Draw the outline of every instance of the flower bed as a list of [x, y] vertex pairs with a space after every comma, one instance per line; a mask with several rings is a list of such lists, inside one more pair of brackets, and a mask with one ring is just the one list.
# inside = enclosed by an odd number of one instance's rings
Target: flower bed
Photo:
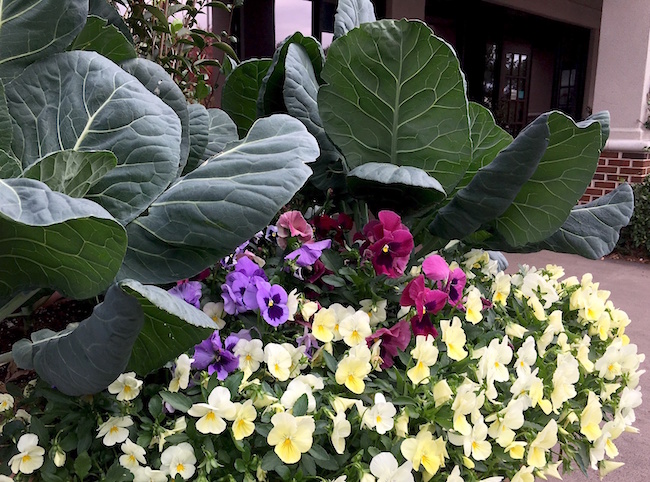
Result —
[[150, 481], [185, 480], [369, 480], [532, 481], [535, 476], [555, 476], [575, 462], [581, 470], [598, 469], [603, 473], [617, 467], [615, 440], [624, 431], [633, 431], [634, 410], [641, 402], [639, 363], [644, 359], [624, 333], [630, 318], [611, 303], [590, 276], [566, 278], [558, 265], [537, 269], [525, 266], [515, 275], [505, 274], [484, 250], [468, 250], [456, 242], [433, 254], [416, 251], [412, 236], [397, 214], [385, 210], [357, 232], [349, 216], [316, 214], [307, 222], [299, 211], [287, 211], [271, 226], [199, 278], [180, 282], [169, 291], [208, 313], [221, 329], [168, 366], [140, 380], [134, 373], [124, 373], [102, 393], [81, 398], [62, 395], [42, 381], [31, 383], [22, 393], [14, 387], [0, 397], [0, 460], [0, 481], [12, 474], [18, 480], [123, 480]]

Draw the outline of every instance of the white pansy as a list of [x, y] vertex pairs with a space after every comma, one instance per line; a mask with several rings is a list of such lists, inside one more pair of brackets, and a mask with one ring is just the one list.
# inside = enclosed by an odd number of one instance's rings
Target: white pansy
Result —
[[226, 323], [223, 318], [224, 314], [224, 302], [208, 302], [203, 307], [202, 311], [210, 317], [216, 324], [219, 331], [224, 328]]
[[193, 448], [187, 441], [176, 445], [168, 447], [161, 455], [161, 465], [160, 469], [163, 473], [167, 474], [173, 479], [178, 473], [185, 481], [194, 475], [196, 469], [194, 465], [197, 461]]
[[557, 359], [557, 367], [553, 375], [552, 381], [553, 385], [553, 390], [551, 396], [551, 401], [553, 405], [553, 409], [557, 410], [561, 407], [563, 403], [575, 397], [577, 393], [575, 389], [574, 384], [578, 382], [580, 375], [578, 361], [569, 353], [559, 353]]
[[113, 383], [111, 383], [107, 388], [110, 393], [116, 395], [117, 401], [130, 401], [137, 397], [140, 392], [143, 382], [135, 377], [135, 372], [122, 373]]
[[305, 355], [306, 349], [306, 345], [295, 346], [289, 343], [283, 343], [281, 346], [288, 352], [291, 358], [291, 364], [289, 370], [290, 371], [289, 376], [291, 378], [298, 376], [304, 368], [308, 367], [309, 361]]
[[7, 393], [0, 393], [0, 412], [7, 411], [12, 409], [14, 405], [14, 400], [13, 396]]
[[146, 453], [145, 449], [128, 439], [120, 446], [123, 453], [118, 460], [121, 466], [131, 471], [141, 465], [139, 464], [146, 464], [145, 455]]
[[384, 434], [392, 429], [394, 425], [394, 418], [396, 414], [396, 408], [391, 402], [387, 402], [383, 394], [377, 393], [374, 398], [374, 404], [368, 412], [368, 417], [372, 422], [371, 428], [373, 428], [380, 434]]
[[127, 427], [133, 426], [133, 421], [129, 415], [124, 417], [111, 417], [99, 426], [96, 438], [103, 438], [102, 443], [107, 446], [112, 446], [118, 443], [124, 442], [129, 437], [129, 431]]
[[41, 467], [44, 461], [44, 457], [45, 450], [38, 445], [39, 440], [37, 435], [29, 433], [30, 434], [23, 434], [18, 441], [17, 448], [19, 453], [15, 455], [9, 460], [8, 464], [14, 474], [22, 473], [26, 474], [30, 474]]
[[478, 420], [466, 435], [451, 431], [448, 433], [449, 441], [453, 444], [459, 446], [463, 446], [463, 450], [466, 457], [471, 457], [478, 461], [487, 459], [490, 455], [492, 451], [492, 447], [489, 441], [486, 440], [488, 433], [488, 428], [482, 420]]
[[249, 376], [259, 369], [260, 365], [264, 360], [264, 353], [262, 340], [257, 339], [247, 340], [242, 338], [238, 341], [233, 349], [233, 353], [239, 358], [239, 369], [244, 372], [245, 376]]
[[165, 473], [159, 470], [155, 470], [149, 467], [140, 467], [133, 470], [134, 477], [133, 482], [167, 482], [168, 478]]
[[236, 407], [230, 399], [230, 393], [228, 389], [224, 387], [215, 387], [208, 397], [208, 403], [201, 403], [193, 404], [187, 413], [192, 416], [201, 418], [196, 422], [196, 429], [203, 434], [220, 434], [225, 430], [226, 426], [224, 419], [231, 421], [234, 420], [236, 413]]
[[369, 315], [370, 319], [370, 325], [374, 327], [374, 326], [385, 321], [387, 316], [386, 311], [387, 304], [387, 300], [383, 299], [382, 300], [374, 301], [370, 299], [360, 300], [360, 305], [365, 312]]
[[307, 396], [308, 404], [307, 413], [310, 413], [316, 410], [316, 401], [313, 395], [313, 390], [321, 390], [325, 387], [322, 378], [311, 374], [309, 375], [301, 375], [292, 380], [288, 385], [285, 392], [280, 399], [280, 403], [288, 410], [292, 409], [296, 401], [304, 394]]
[[392, 453], [388, 452], [381, 452], [373, 457], [369, 466], [371, 473], [377, 478], [377, 482], [413, 482], [414, 478], [412, 472], [413, 467], [411, 462], [407, 461], [400, 466]]
[[333, 418], [333, 424], [331, 436], [331, 441], [334, 448], [338, 454], [343, 454], [345, 451], [345, 440], [351, 433], [351, 425], [346, 417], [345, 412], [338, 412]]
[[369, 315], [364, 311], [360, 310], [342, 319], [339, 323], [339, 332], [346, 344], [351, 347], [358, 345], [362, 343], [366, 344], [366, 338], [372, 334]]
[[294, 317], [298, 310], [299, 304], [299, 296], [297, 292], [297, 288], [294, 288], [289, 294], [288, 292], [286, 306], [288, 310], [289, 316], [287, 320], [294, 321]]
[[291, 353], [281, 345], [273, 343], [269, 343], [264, 348], [264, 360], [271, 375], [280, 381], [286, 381], [289, 377], [291, 373], [292, 361]]
[[189, 383], [191, 364], [195, 361], [186, 354], [182, 354], [176, 359], [175, 364], [174, 375], [169, 385], [168, 390], [171, 392], [177, 392], [181, 389], [186, 389]]

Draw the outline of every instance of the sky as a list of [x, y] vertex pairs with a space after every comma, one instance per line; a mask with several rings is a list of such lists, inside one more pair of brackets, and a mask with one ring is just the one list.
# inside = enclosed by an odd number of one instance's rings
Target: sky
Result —
[[275, 0], [275, 16], [276, 38], [276, 43], [297, 31], [299, 31], [305, 35], [311, 35], [311, 14], [312, 2], [304, 0]]

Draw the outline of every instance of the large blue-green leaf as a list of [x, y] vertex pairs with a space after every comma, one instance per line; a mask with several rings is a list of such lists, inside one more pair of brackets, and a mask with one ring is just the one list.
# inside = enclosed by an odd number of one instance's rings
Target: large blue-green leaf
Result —
[[560, 229], [548, 238], [533, 246], [534, 250], [546, 249], [551, 251], [577, 254], [590, 259], [598, 259], [610, 253], [616, 245], [619, 237], [620, 229], [628, 224], [634, 209], [634, 196], [633, 191], [629, 184], [624, 183], [620, 185], [613, 191], [587, 204], [575, 206], [569, 216]]
[[364, 24], [338, 39], [330, 47], [322, 76], [326, 84], [320, 88], [318, 96], [319, 111], [327, 134], [343, 153], [350, 170], [366, 162], [379, 162], [420, 168], [439, 181], [446, 192], [450, 192], [462, 178], [471, 160], [471, 146], [465, 85], [456, 56], [450, 46], [440, 39], [423, 22], [384, 20]]
[[158, 97], [168, 106], [174, 111], [180, 120], [181, 126], [181, 139], [178, 172], [176, 178], [180, 175], [186, 164], [189, 153], [190, 145], [190, 134], [189, 113], [187, 101], [182, 91], [166, 71], [159, 65], [146, 59], [137, 58], [120, 63], [120, 67], [135, 77], [152, 93]]
[[167, 187], [178, 172], [181, 131], [179, 119], [174, 112], [133, 77], [102, 56], [93, 52], [75, 51], [57, 54], [51, 58], [31, 65], [17, 78], [6, 86], [8, 106], [14, 122], [13, 151], [26, 168], [49, 153], [69, 149], [84, 151], [110, 150], [117, 156], [118, 165], [93, 187], [88, 196], [100, 204], [125, 225], [143, 211]]
[[0, 179], [3, 179], [19, 177], [22, 173], [22, 166], [19, 160], [9, 153], [3, 150], [0, 150]]
[[576, 123], [580, 127], [586, 127], [594, 122], [599, 122], [601, 129], [601, 150], [604, 149], [606, 143], [609, 137], [610, 131], [610, 116], [609, 111], [600, 111], [589, 116], [584, 120]]
[[5, 0], [0, 3], [0, 80], [6, 83], [18, 75], [27, 65], [40, 59], [48, 57], [55, 53], [63, 51], [73, 40], [83, 27], [88, 13], [88, 2], [77, 0]]
[[319, 153], [317, 143], [300, 122], [286, 115], [275, 115], [257, 121], [242, 141], [228, 145], [224, 151], [179, 180], [151, 205], [147, 216], [139, 218], [128, 226], [129, 246], [120, 277], [137, 279], [147, 283], [160, 283], [173, 281], [191, 276], [225, 256], [268, 224], [279, 209], [287, 203], [304, 183], [311, 173], [305, 162], [313, 162]]
[[85, 26], [67, 50], [84, 50], [97, 52], [116, 63], [137, 57], [135, 49], [133, 45], [116, 26], [108, 24], [108, 20], [91, 14], [88, 18]]
[[474, 102], [469, 102], [470, 126], [472, 145], [471, 163], [462, 179], [455, 188], [455, 191], [467, 186], [478, 170], [491, 162], [495, 159], [496, 155], [513, 141], [512, 136], [497, 125], [491, 112], [483, 106]]
[[370, 206], [376, 211], [383, 209], [392, 209], [405, 214], [417, 206], [425, 206], [434, 204], [445, 198], [446, 194], [439, 182], [420, 169], [410, 166], [398, 166], [382, 163], [366, 163], [352, 170], [347, 177], [349, 187], [354, 196], [367, 199]]
[[72, 396], [97, 393], [103, 390], [125, 371], [134, 343], [143, 324], [143, 311], [137, 300], [120, 289], [116, 284], [107, 291], [104, 301], [95, 307], [92, 315], [81, 323], [76, 329], [67, 329], [59, 333], [48, 330], [43, 330], [32, 335], [32, 341], [22, 340], [13, 345], [12, 354], [16, 363], [20, 367], [35, 370], [42, 379], [62, 392]]
[[209, 139], [209, 133], [210, 117], [206, 109], [203, 105], [194, 103], [188, 105], [189, 117], [190, 149], [187, 163], [183, 171], [183, 175], [196, 169], [203, 159], [203, 155]]
[[90, 0], [88, 14], [96, 16], [107, 20], [109, 24], [117, 27], [122, 34], [133, 44], [133, 39], [128, 27], [121, 15], [114, 6], [110, 4], [107, 0]]
[[548, 146], [550, 133], [547, 114], [539, 117], [519, 134], [516, 139], [498, 154], [494, 160], [477, 171], [467, 186], [457, 192], [450, 202], [439, 210], [429, 229], [435, 235], [445, 239], [462, 239], [479, 229], [482, 225], [499, 217], [509, 208], [522, 188], [535, 172]]
[[0, 150], [7, 152], [9, 152], [11, 148], [12, 136], [12, 121], [7, 106], [4, 87], [1, 81], [0, 83]]
[[560, 112], [552, 112], [547, 115], [550, 134], [549, 145], [535, 172], [519, 192], [511, 205], [496, 221], [497, 232], [513, 247], [541, 241], [554, 233], [560, 228], [591, 181], [597, 166], [601, 143], [601, 130], [599, 122], [593, 122], [584, 127], [577, 126], [574, 121]]
[[325, 56], [321, 45], [315, 38], [308, 36], [304, 36], [301, 32], [297, 32], [286, 38], [275, 51], [271, 64], [261, 84], [257, 101], [257, 112], [258, 116], [262, 116], [277, 113], [284, 113], [286, 110], [283, 100], [283, 87], [285, 76], [285, 61], [289, 46], [295, 44], [302, 46], [305, 49], [312, 64], [316, 77], [320, 78], [322, 68], [325, 61]]
[[344, 35], [351, 30], [359, 26], [363, 23], [372, 22], [376, 21], [374, 6], [370, 0], [339, 0], [334, 22], [334, 37], [335, 39]]
[[210, 336], [218, 327], [214, 321], [202, 311], [187, 303], [181, 299], [156, 286], [145, 285], [133, 280], [125, 280], [120, 283], [121, 288], [138, 300], [144, 314], [144, 325], [134, 345], [132, 354], [127, 369], [143, 376], [162, 366]]
[[67, 150], [53, 153], [39, 160], [24, 171], [22, 177], [39, 180], [47, 185], [53, 190], [78, 198], [84, 197], [91, 187], [117, 165], [117, 159], [111, 151], [86, 152]]
[[113, 280], [120, 266], [125, 253], [127, 240], [124, 228], [96, 203], [83, 199], [77, 199], [52, 191], [43, 183], [30, 179], [8, 179], [0, 182], [0, 298], [24, 290], [36, 288], [49, 288], [74, 298], [88, 298], [106, 289]]
[[285, 78], [283, 90], [284, 101], [288, 113], [302, 122], [319, 143], [321, 153], [317, 161], [311, 166], [314, 172], [310, 180], [315, 186], [324, 191], [331, 187], [342, 187], [345, 181], [340, 160], [341, 155], [326, 134], [318, 111], [317, 96], [319, 87], [311, 60], [303, 47], [298, 44], [291, 44], [288, 48], [285, 63]]
[[216, 108], [212, 108], [208, 110], [209, 119], [208, 134], [208, 143], [205, 148], [202, 159], [204, 161], [221, 152], [225, 148], [226, 144], [239, 140], [236, 124], [234, 122], [225, 111]]
[[240, 137], [244, 137], [257, 118], [257, 101], [263, 80], [272, 62], [272, 59], [251, 59], [243, 62], [236, 67], [226, 79], [222, 92], [222, 98], [221, 107], [236, 123]]

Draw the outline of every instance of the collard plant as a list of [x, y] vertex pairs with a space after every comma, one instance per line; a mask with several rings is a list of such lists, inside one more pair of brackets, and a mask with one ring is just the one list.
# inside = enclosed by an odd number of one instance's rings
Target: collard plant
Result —
[[35, 369], [43, 379], [70, 395], [90, 393], [103, 389], [126, 369], [143, 375], [169, 361], [212, 333], [217, 326], [207, 315], [155, 286], [191, 277], [216, 262], [269, 223], [278, 210], [291, 199], [312, 173], [306, 163], [318, 158], [318, 145], [301, 122], [284, 114], [257, 120], [240, 140], [235, 123], [222, 111], [187, 103], [182, 92], [160, 65], [136, 57], [134, 45], [120, 27], [119, 14], [107, 3], [84, 0], [31, 0], [0, 4], [0, 79], [3, 87], [0, 96], [0, 321], [36, 293], [52, 289], [72, 298], [105, 297], [90, 317], [74, 330], [40, 332], [14, 346], [13, 355], [19, 366]]
[[393, 209], [403, 214], [420, 243], [428, 250], [443, 246], [453, 238], [474, 246], [509, 251], [556, 250], [598, 259], [615, 247], [620, 228], [628, 223], [633, 207], [632, 190], [626, 185], [590, 204], [575, 207], [594, 174], [609, 128], [609, 113], [598, 113], [579, 123], [557, 111], [542, 114], [514, 139], [496, 124], [491, 113], [479, 104], [468, 101], [464, 77], [453, 49], [420, 21], [377, 20], [369, 0], [340, 0], [335, 20], [335, 38], [326, 56], [317, 40], [297, 33], [282, 42], [272, 58], [243, 61], [227, 78], [221, 104], [237, 124], [240, 135], [244, 135], [258, 117], [284, 112], [300, 120], [319, 142], [321, 151], [309, 184], [324, 192], [335, 193], [348, 204]]

